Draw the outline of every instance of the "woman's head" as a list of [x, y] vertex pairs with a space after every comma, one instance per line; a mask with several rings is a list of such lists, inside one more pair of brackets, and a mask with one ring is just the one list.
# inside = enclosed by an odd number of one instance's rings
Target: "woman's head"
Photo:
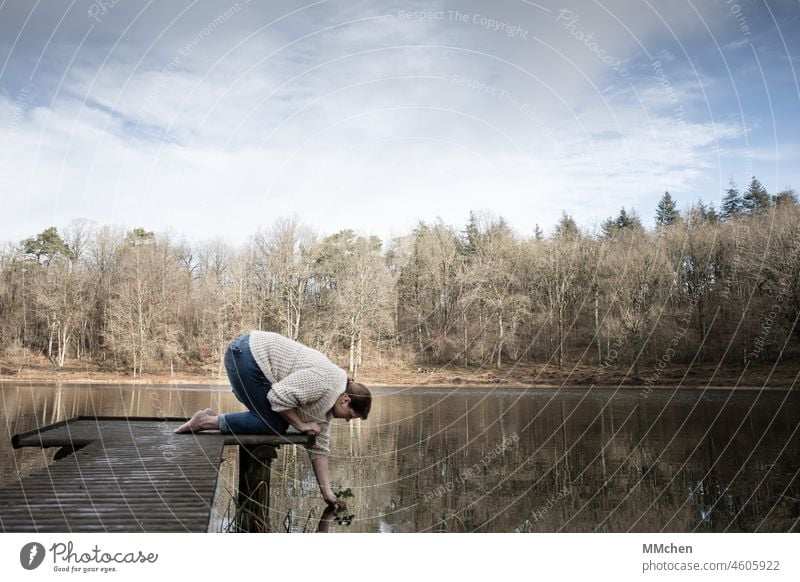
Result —
[[370, 392], [367, 387], [348, 378], [345, 392], [339, 396], [333, 408], [333, 416], [336, 418], [343, 418], [349, 421], [350, 419], [355, 418], [367, 419], [371, 406], [372, 397]]

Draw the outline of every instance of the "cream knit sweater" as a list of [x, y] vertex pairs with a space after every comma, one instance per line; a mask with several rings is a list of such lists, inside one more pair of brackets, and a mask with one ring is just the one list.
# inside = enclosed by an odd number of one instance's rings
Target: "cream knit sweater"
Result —
[[332, 417], [331, 410], [337, 398], [345, 391], [347, 379], [346, 372], [334, 364], [320, 352], [276, 333], [251, 330], [249, 342], [251, 351], [256, 362], [272, 385], [267, 397], [273, 410], [277, 412], [295, 409], [303, 422], [315, 422], [319, 424], [321, 431], [314, 445], [308, 450], [311, 458], [330, 455], [330, 424]]

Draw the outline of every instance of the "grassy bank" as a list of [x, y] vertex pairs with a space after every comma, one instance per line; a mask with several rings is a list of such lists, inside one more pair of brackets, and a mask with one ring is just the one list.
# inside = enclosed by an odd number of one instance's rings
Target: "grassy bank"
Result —
[[[522, 364], [518, 365], [509, 364], [498, 370], [496, 366], [468, 367], [453, 364], [438, 367], [403, 364], [368, 365], [359, 370], [358, 380], [370, 385], [401, 386], [465, 386], [598, 387], [638, 386], [698, 388], [709, 386], [722, 388], [743, 387], [789, 388], [795, 385], [798, 373], [790, 364], [758, 362], [744, 370], [728, 366], [707, 365], [687, 367], [678, 365], [662, 370], [657, 375], [654, 369], [642, 369], [638, 378], [634, 376], [633, 371], [623, 367], [602, 369], [596, 366], [564, 365], [561, 370], [555, 366]], [[42, 356], [15, 360], [0, 359], [0, 382], [51, 383], [81, 383], [207, 385], [228, 385], [224, 370], [199, 367], [172, 371], [155, 369], [135, 378], [126, 370], [114, 370], [94, 364], [75, 360], [68, 361], [60, 371]]]

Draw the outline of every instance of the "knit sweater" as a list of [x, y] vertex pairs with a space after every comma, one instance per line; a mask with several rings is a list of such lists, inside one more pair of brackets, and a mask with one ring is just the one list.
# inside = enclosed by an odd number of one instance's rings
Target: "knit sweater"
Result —
[[330, 455], [330, 424], [333, 417], [331, 410], [337, 399], [346, 389], [347, 377], [346, 372], [334, 364], [320, 352], [276, 333], [251, 330], [249, 342], [254, 359], [272, 385], [267, 398], [275, 412], [296, 409], [302, 422], [318, 422], [321, 431], [308, 453], [313, 458]]

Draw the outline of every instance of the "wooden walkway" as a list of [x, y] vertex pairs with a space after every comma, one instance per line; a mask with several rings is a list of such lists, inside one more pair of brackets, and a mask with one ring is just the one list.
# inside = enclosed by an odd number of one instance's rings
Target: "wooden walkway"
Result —
[[275, 447], [285, 444], [310, 445], [314, 437], [301, 434], [276, 436], [270, 435], [224, 435], [216, 431], [188, 434], [174, 434], [172, 430], [187, 420], [180, 418], [151, 418], [87, 417], [81, 416], [12, 437], [12, 447], [63, 447], [56, 455], [56, 461], [46, 468], [35, 471], [17, 482], [0, 488], [0, 532], [206, 532], [209, 524], [223, 446], [238, 445], [253, 447], [264, 445]]

